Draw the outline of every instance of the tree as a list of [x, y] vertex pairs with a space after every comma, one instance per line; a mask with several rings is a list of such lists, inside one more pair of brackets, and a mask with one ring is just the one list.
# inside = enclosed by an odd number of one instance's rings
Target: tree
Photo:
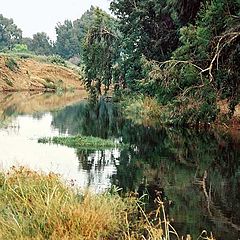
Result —
[[26, 40], [24, 41], [28, 42], [29, 46], [28, 46], [30, 51], [32, 51], [37, 54], [42, 55], [50, 55], [54, 53], [54, 50], [53, 43], [47, 35], [46, 33], [42, 32], [41, 32], [33, 35], [33, 39], [31, 40]]
[[[201, 101], [206, 103], [209, 96], [215, 94], [215, 103], [217, 98], [227, 98], [229, 102], [229, 116], [233, 115], [235, 107], [240, 102], [240, 75], [239, 66], [240, 53], [239, 49], [240, 43], [240, 26], [239, 22], [240, 18], [240, 2], [236, 0], [226, 1], [228, 0], [215, 0], [213, 1], [206, 1], [200, 10], [194, 24], [191, 24], [180, 29], [180, 38], [181, 44], [177, 50], [173, 53], [173, 58], [177, 60], [182, 60], [190, 62], [194, 64], [198, 67], [198, 71], [196, 71], [194, 85], [191, 90], [197, 90], [199, 85], [199, 91], [203, 92], [203, 88], [212, 88], [205, 97], [203, 94]], [[180, 66], [179, 67], [180, 76], [185, 80], [189, 75], [189, 71], [186, 67]], [[196, 96], [196, 91], [191, 91]], [[213, 104], [211, 100], [210, 103]]]
[[154, 60], [164, 60], [168, 58], [170, 53], [178, 46], [178, 42], [177, 27], [174, 19], [171, 14], [173, 10], [166, 0], [162, 1], [150, 0], [137, 0], [133, 1], [125, 0], [113, 0], [111, 3], [111, 9], [118, 18], [121, 32], [124, 34], [124, 37], [131, 41], [134, 45], [136, 49], [139, 49], [142, 54], [149, 59]]
[[146, 78], [145, 71], [142, 63], [144, 58], [148, 60], [164, 61], [170, 57], [172, 51], [176, 49], [178, 45], [177, 19], [173, 18], [174, 7], [168, 4], [167, 0], [162, 1], [150, 0], [152, 1], [144, 0], [113, 0], [111, 3], [111, 9], [118, 18], [119, 22], [119, 28], [122, 34], [121, 49], [120, 55], [118, 61], [118, 70], [122, 80], [120, 81], [124, 82], [123, 87], [127, 87], [132, 91], [141, 91], [141, 87], [138, 86], [141, 80]]
[[77, 36], [77, 37], [79, 44], [79, 53], [81, 59], [83, 54], [83, 49], [84, 39], [88, 31], [88, 30], [92, 24], [94, 20], [94, 17], [95, 7], [91, 6], [91, 8], [84, 13], [81, 17], [81, 18], [74, 21], [73, 22], [73, 27], [74, 31]]
[[193, 23], [195, 20], [198, 13], [200, 9], [201, 5], [205, 0], [176, 0], [174, 4], [178, 15], [178, 17], [181, 23], [181, 25], [185, 25], [189, 23]]
[[77, 32], [75, 31], [73, 23], [69, 20], [65, 20], [63, 24], [59, 23], [57, 25], [55, 29], [56, 29], [57, 39], [55, 45], [56, 49], [56, 53], [63, 57], [63, 58], [68, 59], [74, 56], [78, 56], [80, 52], [80, 43]]
[[107, 90], [112, 82], [113, 68], [115, 61], [116, 53], [116, 49], [115, 42], [118, 37], [116, 26], [116, 21], [108, 14], [99, 8], [95, 8], [94, 11], [93, 21], [92, 21], [84, 38], [83, 51], [83, 61], [85, 66], [86, 82], [87, 87], [91, 93], [101, 94], [101, 87], [103, 83], [105, 86], [105, 90]]
[[4, 50], [5, 49], [11, 49], [14, 45], [15, 44], [20, 43], [22, 36], [22, 32], [14, 23], [12, 19], [5, 18], [1, 13], [0, 15], [0, 51]]

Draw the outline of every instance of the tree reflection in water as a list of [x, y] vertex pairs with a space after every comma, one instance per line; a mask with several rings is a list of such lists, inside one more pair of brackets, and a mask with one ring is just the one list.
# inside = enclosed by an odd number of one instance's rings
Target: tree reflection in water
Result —
[[[117, 172], [111, 178], [112, 183], [122, 188], [124, 192], [137, 190], [145, 178], [148, 186], [158, 181], [166, 196], [174, 202], [174, 207], [171, 208], [170, 215], [180, 233], [192, 233], [194, 240], [203, 229], [214, 232], [217, 239], [237, 239], [240, 233], [240, 149], [240, 141], [230, 135], [208, 130], [196, 131], [184, 129], [166, 128], [159, 127], [155, 128], [137, 125], [128, 120], [124, 119], [116, 104], [102, 100], [94, 106], [84, 102], [68, 107], [54, 114], [53, 125], [65, 132], [72, 134], [90, 135], [105, 138], [114, 138], [130, 146], [118, 152], [119, 157], [112, 154], [110, 159], [115, 162]], [[101, 174], [103, 168], [107, 166], [105, 157], [107, 153], [103, 151], [98, 151], [96, 159], [96, 152], [85, 150], [78, 150], [79, 166], [89, 172], [89, 184], [92, 180], [91, 174]]]

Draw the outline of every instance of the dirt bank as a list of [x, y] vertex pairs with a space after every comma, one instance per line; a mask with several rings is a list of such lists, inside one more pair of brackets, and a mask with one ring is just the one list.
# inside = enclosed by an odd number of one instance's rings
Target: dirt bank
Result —
[[77, 72], [63, 66], [38, 61], [35, 59], [27, 59], [15, 58], [11, 56], [0, 56], [0, 91], [7, 91], [36, 90], [40, 91], [49, 90], [49, 91], [59, 89], [84, 89], [83, 85], [81, 81], [80, 76]]

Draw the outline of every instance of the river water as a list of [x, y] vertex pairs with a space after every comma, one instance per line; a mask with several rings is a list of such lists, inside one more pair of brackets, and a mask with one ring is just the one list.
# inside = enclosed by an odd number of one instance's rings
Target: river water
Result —
[[[109, 102], [101, 101], [94, 106], [88, 103], [84, 98], [83, 93], [61, 95], [18, 93], [1, 95], [0, 100], [0, 169], [7, 170], [12, 166], [26, 166], [32, 169], [45, 172], [54, 172], [60, 174], [62, 178], [83, 188], [89, 187], [97, 193], [105, 190], [114, 184], [121, 188], [123, 192], [138, 191], [140, 186], [146, 184], [160, 188], [164, 193], [164, 200], [169, 203], [167, 212], [174, 226], [180, 234], [191, 234], [195, 240], [203, 229], [214, 233], [217, 239], [231, 240], [240, 238], [240, 132], [234, 132], [230, 134], [207, 130], [203, 131], [193, 131], [180, 129], [143, 126], [124, 119], [117, 106]], [[36, 141], [40, 137], [66, 135], [75, 135], [78, 134], [116, 139], [130, 146], [124, 150], [115, 149], [94, 151], [86, 149], [76, 149], [50, 144], [41, 144]]]

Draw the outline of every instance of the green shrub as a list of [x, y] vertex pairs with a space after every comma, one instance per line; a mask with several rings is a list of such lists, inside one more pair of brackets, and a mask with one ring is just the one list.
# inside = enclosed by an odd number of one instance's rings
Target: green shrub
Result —
[[28, 53], [29, 52], [28, 48], [26, 44], [15, 44], [12, 50], [13, 53]]
[[16, 61], [12, 58], [7, 58], [6, 63], [5, 61], [5, 66], [9, 68], [11, 71], [16, 72], [19, 68], [19, 67]]
[[48, 59], [49, 62], [55, 64], [65, 66], [67, 66], [65, 61], [61, 56], [57, 55], [51, 55], [53, 56], [49, 56]]

